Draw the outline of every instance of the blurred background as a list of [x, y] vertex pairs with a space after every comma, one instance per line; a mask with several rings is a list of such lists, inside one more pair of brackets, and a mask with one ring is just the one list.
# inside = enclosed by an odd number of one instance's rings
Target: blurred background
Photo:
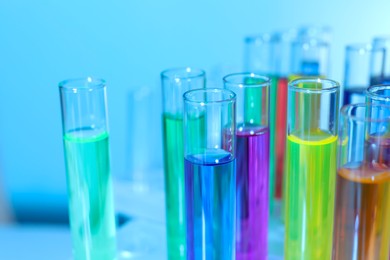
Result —
[[76, 1], [33, 1], [4, 1], [0, 2], [0, 73], [1, 77], [0, 100], [0, 223], [47, 223], [66, 224], [68, 220], [67, 211], [66, 178], [63, 157], [61, 120], [58, 84], [61, 80], [78, 77], [92, 76], [106, 79], [108, 84], [108, 99], [111, 140], [111, 162], [112, 174], [116, 179], [145, 178], [162, 184], [162, 154], [160, 118], [161, 104], [159, 73], [166, 68], [188, 66], [204, 68], [208, 74], [210, 84], [218, 82], [222, 73], [242, 70], [244, 37], [253, 34], [285, 30], [309, 25], [330, 26], [332, 31], [330, 78], [343, 82], [345, 47], [349, 43], [370, 42], [374, 36], [390, 34], [388, 15], [390, 4], [389, 0], [357, 1], [350, 0], [310, 1], [299, 0], [293, 1], [259, 1], [249, 0], [235, 1], [207, 0], [189, 1], [136, 1], [127, 0], [105, 1], [92, 0]]

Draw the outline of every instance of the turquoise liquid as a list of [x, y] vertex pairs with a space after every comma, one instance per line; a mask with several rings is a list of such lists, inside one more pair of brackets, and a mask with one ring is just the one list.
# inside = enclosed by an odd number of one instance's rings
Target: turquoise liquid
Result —
[[73, 258], [76, 260], [101, 260], [116, 259], [116, 234], [112, 187], [109, 164], [109, 145], [107, 132], [99, 133], [92, 130], [79, 130], [64, 135], [65, 158], [66, 163], [69, 203], [69, 214], [73, 246]]

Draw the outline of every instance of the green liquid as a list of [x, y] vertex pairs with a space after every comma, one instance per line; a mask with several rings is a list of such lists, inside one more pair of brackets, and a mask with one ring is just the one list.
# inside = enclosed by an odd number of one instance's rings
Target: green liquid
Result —
[[164, 166], [165, 180], [166, 212], [167, 232], [168, 254], [168, 259], [185, 259], [186, 255], [186, 235], [185, 206], [184, 158], [183, 133], [183, 122], [182, 118], [165, 115], [163, 117], [164, 153]]
[[[69, 203], [69, 214], [73, 246], [73, 257], [77, 260], [109, 260], [116, 259], [116, 237], [112, 187], [109, 165], [109, 152], [108, 135], [106, 132], [94, 135], [94, 131], [84, 131], [80, 132], [70, 133], [64, 135], [64, 142], [68, 189]], [[83, 134], [83, 138], [76, 135], [79, 133]]]
[[309, 132], [311, 140], [307, 141], [293, 135], [287, 136], [286, 185], [285, 224], [286, 224], [285, 243], [285, 259], [331, 259], [332, 247], [333, 221], [336, 168], [336, 159], [337, 137], [319, 131]]

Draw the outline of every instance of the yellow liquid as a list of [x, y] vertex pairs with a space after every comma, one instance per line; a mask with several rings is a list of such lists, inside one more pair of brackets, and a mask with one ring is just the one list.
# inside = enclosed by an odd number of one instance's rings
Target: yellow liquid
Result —
[[331, 259], [332, 245], [333, 221], [335, 186], [337, 137], [317, 130], [304, 136], [310, 136], [310, 140], [304, 140], [291, 134], [287, 138], [286, 182], [285, 221], [286, 229], [285, 238], [285, 259], [306, 259], [310, 260], [315, 259], [320, 259], [322, 260]]

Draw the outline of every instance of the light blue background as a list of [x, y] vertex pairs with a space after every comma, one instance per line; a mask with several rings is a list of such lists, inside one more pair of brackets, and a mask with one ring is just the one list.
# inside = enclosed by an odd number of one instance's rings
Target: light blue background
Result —
[[[64, 79], [91, 75], [106, 79], [108, 83], [108, 100], [111, 138], [112, 170], [117, 177], [128, 174], [126, 166], [127, 150], [128, 91], [139, 86], [150, 86], [159, 92], [159, 72], [166, 68], [189, 65], [210, 71], [226, 64], [241, 68], [243, 53], [243, 37], [248, 34], [267, 32], [310, 24], [331, 26], [333, 30], [333, 41], [331, 53], [331, 78], [341, 80], [343, 75], [344, 47], [347, 43], [370, 41], [374, 35], [390, 34], [389, 10], [390, 4], [389, 0], [357, 1], [353, 0], [307, 1], [300, 0], [292, 1], [275, 0], [269, 1], [252, 0], [232, 1], [211, 0], [185, 1], [153, 1], [117, 0], [107, 1], [87, 0], [56, 1], [0, 0], [0, 149], [1, 177], [7, 194], [18, 214], [35, 211], [42, 215], [52, 216], [56, 212], [63, 216], [66, 209], [66, 184], [63, 157], [58, 82]], [[157, 144], [154, 153], [161, 165], [161, 145]], [[162, 135], [158, 129], [144, 129], [152, 135]]]

